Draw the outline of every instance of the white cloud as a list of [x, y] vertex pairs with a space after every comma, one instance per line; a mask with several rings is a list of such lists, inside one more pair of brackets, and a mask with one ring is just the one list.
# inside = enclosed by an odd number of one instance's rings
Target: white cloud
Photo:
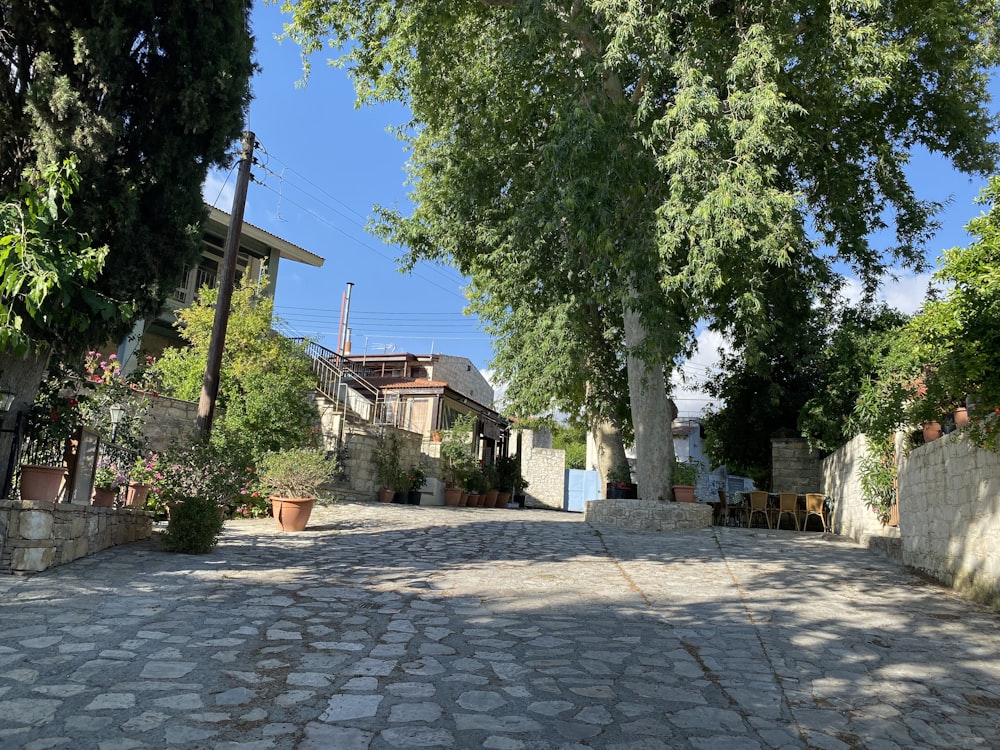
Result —
[[[890, 276], [884, 276], [878, 290], [877, 299], [885, 302], [890, 306], [908, 315], [916, 312], [924, 301], [928, 287], [931, 282], [931, 273], [922, 274], [901, 274], [894, 278]], [[849, 277], [841, 295], [850, 302], [857, 303], [862, 297], [862, 285], [858, 279]]]

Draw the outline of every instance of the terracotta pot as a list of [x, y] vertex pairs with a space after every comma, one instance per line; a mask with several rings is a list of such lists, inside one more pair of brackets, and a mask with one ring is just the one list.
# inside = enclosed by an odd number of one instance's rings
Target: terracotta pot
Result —
[[385, 503], [389, 503], [393, 500], [394, 492], [393, 490], [384, 488], [379, 490], [378, 494], [378, 498], [379, 502]]
[[463, 492], [460, 488], [446, 488], [444, 491], [444, 502], [446, 506], [459, 506]]
[[500, 508], [506, 508], [510, 500], [511, 495], [507, 492], [498, 492], [497, 498], [496, 502], [495, 507]]
[[924, 442], [927, 443], [931, 442], [940, 438], [943, 434], [942, 428], [939, 422], [933, 421], [935, 422], [926, 422], [922, 424]]
[[481, 505], [480, 495], [475, 493], [468, 493], [465, 504], [468, 507], [477, 507]]
[[969, 415], [966, 407], [960, 407], [954, 411], [954, 421], [957, 429], [961, 429], [969, 424]]
[[305, 529], [315, 502], [315, 498], [293, 498], [270, 496], [275, 521], [278, 528], [283, 531], [297, 532]]
[[497, 503], [498, 491], [492, 490], [485, 494], [483, 503], [484, 507], [492, 508], [497, 507]]
[[21, 467], [20, 488], [20, 496], [22, 500], [57, 502], [67, 470], [63, 467], [25, 465]]
[[885, 525], [890, 526], [899, 527], [899, 509], [898, 504], [893, 504], [890, 508], [890, 513], [888, 521]]
[[688, 485], [674, 485], [672, 489], [675, 501], [678, 502], [695, 503], [695, 487]]
[[91, 505], [97, 507], [102, 507], [109, 508], [113, 507], [117, 496], [117, 491], [115, 490], [94, 487], [92, 491], [92, 498]]
[[460, 507], [465, 507], [468, 505], [468, 501], [471, 494], [463, 490], [459, 504]]
[[141, 483], [133, 482], [128, 485], [126, 501], [126, 506], [145, 506], [149, 491], [151, 486]]

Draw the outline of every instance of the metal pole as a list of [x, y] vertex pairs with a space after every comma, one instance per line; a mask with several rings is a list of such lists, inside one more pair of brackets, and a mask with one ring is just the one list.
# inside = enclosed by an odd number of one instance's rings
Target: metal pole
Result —
[[354, 282], [347, 282], [347, 288], [344, 306], [343, 325], [342, 338], [340, 342], [340, 353], [342, 356], [346, 355], [346, 345], [349, 328], [349, 320], [351, 295]]
[[207, 438], [211, 430], [214, 410], [219, 388], [219, 379], [235, 279], [246, 198], [255, 141], [255, 134], [249, 130], [243, 133], [241, 161], [237, 179], [232, 212], [226, 240], [212, 332], [202, 390], [200, 396], [196, 428], [197, 436], [202, 439]]

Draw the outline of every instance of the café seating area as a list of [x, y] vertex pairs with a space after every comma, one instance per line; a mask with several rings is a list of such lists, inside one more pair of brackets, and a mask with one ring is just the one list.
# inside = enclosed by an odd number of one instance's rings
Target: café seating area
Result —
[[826, 495], [819, 493], [806, 493], [757, 491], [734, 493], [731, 499], [725, 490], [719, 490], [719, 501], [713, 504], [713, 525], [749, 528], [792, 529], [799, 531], [828, 531], [829, 519]]

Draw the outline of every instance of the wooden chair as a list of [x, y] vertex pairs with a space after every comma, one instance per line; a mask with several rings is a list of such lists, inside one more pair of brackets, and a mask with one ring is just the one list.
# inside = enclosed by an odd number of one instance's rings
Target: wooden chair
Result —
[[779, 506], [775, 526], [776, 528], [780, 528], [780, 522], [783, 515], [791, 515], [796, 530], [800, 530], [798, 510], [797, 505], [798, 495], [795, 493], [779, 493]]
[[747, 522], [748, 527], [752, 526], [753, 518], [758, 514], [762, 514], [768, 529], [772, 528], [771, 518], [771, 514], [768, 508], [768, 493], [764, 491], [753, 491], [749, 493], [750, 499], [750, 507]]
[[814, 515], [819, 517], [825, 533], [827, 528], [825, 509], [825, 495], [818, 493], [807, 493], [805, 496], [805, 514], [801, 526], [801, 530], [806, 530], [809, 518]]

